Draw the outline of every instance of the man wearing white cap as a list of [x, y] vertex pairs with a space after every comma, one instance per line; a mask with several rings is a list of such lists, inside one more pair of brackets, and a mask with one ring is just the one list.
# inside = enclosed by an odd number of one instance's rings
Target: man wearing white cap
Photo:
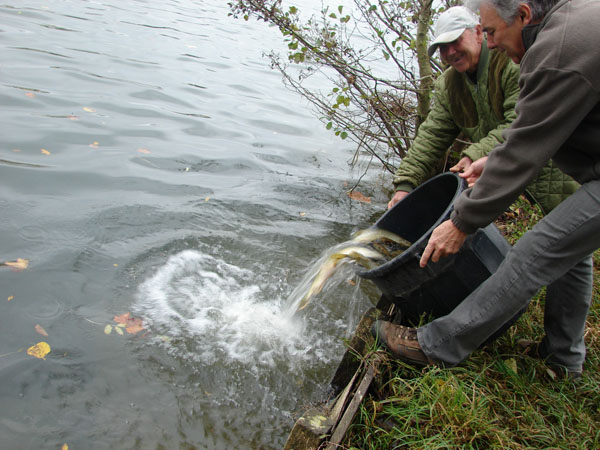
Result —
[[[468, 168], [472, 162], [488, 155], [495, 146], [503, 142], [502, 130], [508, 127], [516, 117], [514, 108], [519, 92], [518, 83], [519, 69], [503, 52], [488, 50], [478, 18], [471, 10], [463, 6], [457, 6], [448, 9], [440, 15], [435, 25], [434, 38], [428, 50], [430, 57], [439, 49], [442, 61], [451, 66], [436, 80], [434, 94], [433, 107], [425, 121], [421, 124], [414, 142], [393, 177], [395, 192], [387, 207], [392, 207], [412, 190], [435, 174], [444, 160], [448, 149], [459, 135], [472, 143], [462, 151], [459, 163], [449, 170], [457, 172]], [[550, 162], [527, 188], [526, 193], [546, 214], [577, 189], [578, 184], [554, 167]]]

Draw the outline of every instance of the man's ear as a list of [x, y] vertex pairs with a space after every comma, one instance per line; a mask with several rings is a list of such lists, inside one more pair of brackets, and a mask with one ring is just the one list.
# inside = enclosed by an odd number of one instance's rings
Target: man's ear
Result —
[[483, 42], [484, 35], [481, 24], [477, 24], [474, 28], [473, 30], [474, 30], [477, 40], [479, 43]]
[[518, 20], [522, 21], [523, 25], [524, 26], [530, 24], [533, 20], [531, 8], [528, 4], [524, 3], [520, 3], [518, 7], [518, 9], [517, 20]]

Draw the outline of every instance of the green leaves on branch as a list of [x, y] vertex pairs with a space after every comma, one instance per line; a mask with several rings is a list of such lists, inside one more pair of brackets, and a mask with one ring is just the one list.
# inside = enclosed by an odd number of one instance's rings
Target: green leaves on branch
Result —
[[[327, 128], [343, 139], [350, 137], [358, 144], [361, 150], [369, 153], [383, 164], [387, 170], [395, 171], [389, 155], [404, 156], [417, 126], [425, 115], [430, 105], [430, 84], [435, 79], [426, 50], [429, 25], [436, 11], [431, 0], [420, 2], [405, 0], [355, 0], [346, 5], [333, 6], [334, 0], [324, 0], [321, 12], [312, 15], [304, 6], [290, 6], [290, 2], [279, 0], [227, 0], [234, 17], [254, 18], [266, 22], [280, 30], [287, 48], [287, 55], [270, 54], [272, 66], [282, 72], [285, 83], [308, 100], [324, 120]], [[330, 81], [335, 89], [328, 93], [322, 89]], [[308, 79], [316, 74], [317, 82], [308, 83]]]
[[[348, 132], [344, 131], [340, 129], [336, 129], [335, 131], [335, 135], [340, 137], [340, 138], [344, 140], [345, 139], [348, 137]], [[333, 121], [332, 123], [331, 121], [327, 123], [326, 128], [327, 130], [331, 130], [333, 127]]]
[[339, 95], [336, 99], [336, 103], [331, 107], [335, 108], [339, 108], [342, 105], [348, 107], [350, 104], [350, 98], [343, 95]]

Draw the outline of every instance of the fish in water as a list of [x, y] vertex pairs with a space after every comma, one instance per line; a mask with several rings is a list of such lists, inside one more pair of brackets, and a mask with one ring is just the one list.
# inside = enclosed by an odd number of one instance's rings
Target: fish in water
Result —
[[340, 261], [345, 258], [350, 258], [365, 267], [371, 269], [375, 265], [374, 260], [385, 261], [385, 256], [371, 248], [357, 245], [350, 245], [330, 255], [326, 259], [322, 264], [310, 288], [299, 303], [298, 310], [304, 309], [309, 303], [311, 298], [315, 295], [321, 292], [326, 282], [334, 273]]
[[341, 250], [332, 252], [321, 265], [317, 274], [307, 293], [303, 296], [298, 306], [298, 310], [304, 309], [309, 303], [311, 298], [321, 292], [326, 282], [335, 272], [340, 261], [345, 258], [350, 258], [369, 270], [372, 270], [383, 262], [394, 258], [410, 247], [411, 243], [405, 239], [389, 231], [376, 227], [372, 227], [367, 229], [356, 232], [348, 243], [348, 247], [343, 247]]

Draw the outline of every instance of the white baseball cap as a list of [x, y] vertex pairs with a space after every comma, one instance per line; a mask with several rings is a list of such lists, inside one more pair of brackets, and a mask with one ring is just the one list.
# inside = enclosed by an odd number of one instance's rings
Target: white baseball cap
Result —
[[429, 56], [432, 57], [440, 44], [449, 43], [458, 39], [465, 30], [473, 28], [479, 24], [479, 20], [477, 16], [473, 11], [463, 6], [456, 6], [448, 9], [440, 15], [434, 27], [434, 38], [428, 49]]

